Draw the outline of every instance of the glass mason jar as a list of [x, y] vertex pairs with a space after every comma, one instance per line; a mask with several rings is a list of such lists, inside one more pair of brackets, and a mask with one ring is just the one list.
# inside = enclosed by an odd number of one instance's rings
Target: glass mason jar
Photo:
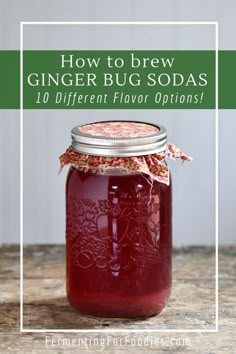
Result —
[[[160, 153], [166, 149], [166, 142], [167, 136], [165, 128], [151, 124], [134, 122], [110, 121], [75, 127], [72, 131], [72, 147], [76, 159], [76, 154], [81, 154], [85, 159], [94, 159], [94, 168], [79, 168], [72, 163], [68, 173], [66, 185], [66, 260], [67, 294], [70, 304], [84, 314], [106, 317], [126, 317], [130, 318], [151, 316], [160, 312], [166, 305], [170, 295], [171, 287], [172, 252], [172, 201], [171, 182], [167, 185], [155, 179], [147, 173], [140, 172], [140, 168], [127, 168], [127, 164], [139, 157], [141, 162], [143, 156]], [[104, 169], [104, 156], [106, 164]]]

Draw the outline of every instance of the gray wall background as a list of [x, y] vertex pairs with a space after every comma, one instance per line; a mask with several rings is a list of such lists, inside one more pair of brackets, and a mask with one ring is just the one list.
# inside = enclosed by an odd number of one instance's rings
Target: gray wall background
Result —
[[[26, 110], [24, 117], [24, 243], [64, 243], [64, 189], [66, 170], [58, 177], [58, 157], [70, 143], [70, 128], [77, 124], [93, 120], [122, 118], [158, 122], [168, 128], [169, 140], [182, 148], [194, 158], [193, 163], [171, 163], [174, 185], [174, 244], [214, 244], [214, 221], [214, 111], [208, 110], [98, 110], [70, 110], [34, 111]], [[19, 21], [214, 21], [219, 20], [219, 49], [235, 49], [235, 37], [236, 25], [234, 19], [236, 6], [234, 1], [207, 1], [190, 2], [186, 0], [160, 1], [130, 1], [125, 0], [113, 1], [67, 1], [65, 5], [63, 1], [14, 1], [0, 0], [0, 50], [19, 49]], [[214, 49], [214, 33], [210, 26], [188, 26], [187, 30], [183, 27], [169, 26], [108, 28], [104, 27], [88, 28], [48, 26], [27, 26], [24, 32], [24, 49], [158, 49]], [[0, 185], [0, 242], [19, 243], [19, 110], [0, 110], [0, 160], [1, 164]], [[219, 205], [219, 231], [220, 243], [235, 243], [235, 182], [236, 174], [235, 163], [231, 156], [236, 125], [234, 110], [221, 110], [219, 116], [219, 162], [220, 166]]]

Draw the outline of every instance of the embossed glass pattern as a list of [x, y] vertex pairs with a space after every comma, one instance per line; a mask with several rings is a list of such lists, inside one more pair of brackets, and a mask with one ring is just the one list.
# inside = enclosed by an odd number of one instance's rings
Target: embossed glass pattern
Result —
[[162, 310], [166, 304], [170, 294], [171, 284], [171, 251], [172, 247], [171, 226], [171, 186], [150, 179], [149, 175], [135, 174], [119, 174], [116, 169], [104, 175], [81, 172], [76, 167], [70, 167], [67, 180], [66, 193], [66, 208], [67, 212], [66, 229], [67, 285], [67, 292], [70, 303], [82, 313], [107, 317], [141, 317], [154, 315]]

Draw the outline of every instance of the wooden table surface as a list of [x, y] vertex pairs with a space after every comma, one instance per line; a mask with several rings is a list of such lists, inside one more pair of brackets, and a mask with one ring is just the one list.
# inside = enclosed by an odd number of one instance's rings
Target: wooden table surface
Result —
[[[219, 253], [219, 332], [215, 334], [215, 256], [213, 247], [189, 247], [175, 248], [173, 252], [173, 286], [171, 298], [167, 307], [161, 314], [147, 319], [124, 320], [118, 319], [99, 319], [81, 315], [68, 305], [65, 293], [65, 258], [63, 246], [28, 246], [24, 248], [24, 329], [29, 332], [20, 333], [19, 328], [19, 285], [19, 246], [13, 246], [1, 245], [0, 250], [0, 275], [1, 281], [0, 304], [1, 311], [0, 322], [0, 353], [45, 353], [54, 352], [58, 353], [95, 352], [104, 351], [108, 353], [124, 352], [129, 351], [137, 353], [179, 353], [236, 353], [236, 308], [235, 304], [236, 290], [235, 278], [236, 274], [236, 247], [221, 247]], [[49, 332], [53, 329], [62, 330], [84, 329], [87, 333]], [[39, 329], [42, 332], [31, 332]], [[138, 328], [142, 332], [135, 332]]]

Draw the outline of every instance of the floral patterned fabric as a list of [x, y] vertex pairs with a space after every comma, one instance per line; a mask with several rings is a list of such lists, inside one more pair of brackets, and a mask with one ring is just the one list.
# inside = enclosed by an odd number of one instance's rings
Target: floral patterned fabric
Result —
[[84, 172], [100, 173], [103, 174], [109, 169], [116, 168], [125, 173], [140, 172], [149, 175], [151, 178], [167, 185], [170, 183], [169, 173], [169, 169], [165, 161], [167, 157], [175, 160], [179, 159], [183, 161], [189, 161], [193, 160], [181, 150], [172, 144], [168, 143], [166, 150], [160, 153], [142, 156], [126, 157], [111, 157], [88, 155], [77, 152], [70, 147], [66, 151], [65, 153], [60, 156], [60, 172], [65, 165], [71, 165]]
[[80, 132], [93, 136], [113, 137], [141, 137], [151, 135], [156, 133], [160, 130], [156, 126], [149, 124], [136, 122], [114, 121], [108, 122], [101, 122], [83, 125], [78, 128]]

